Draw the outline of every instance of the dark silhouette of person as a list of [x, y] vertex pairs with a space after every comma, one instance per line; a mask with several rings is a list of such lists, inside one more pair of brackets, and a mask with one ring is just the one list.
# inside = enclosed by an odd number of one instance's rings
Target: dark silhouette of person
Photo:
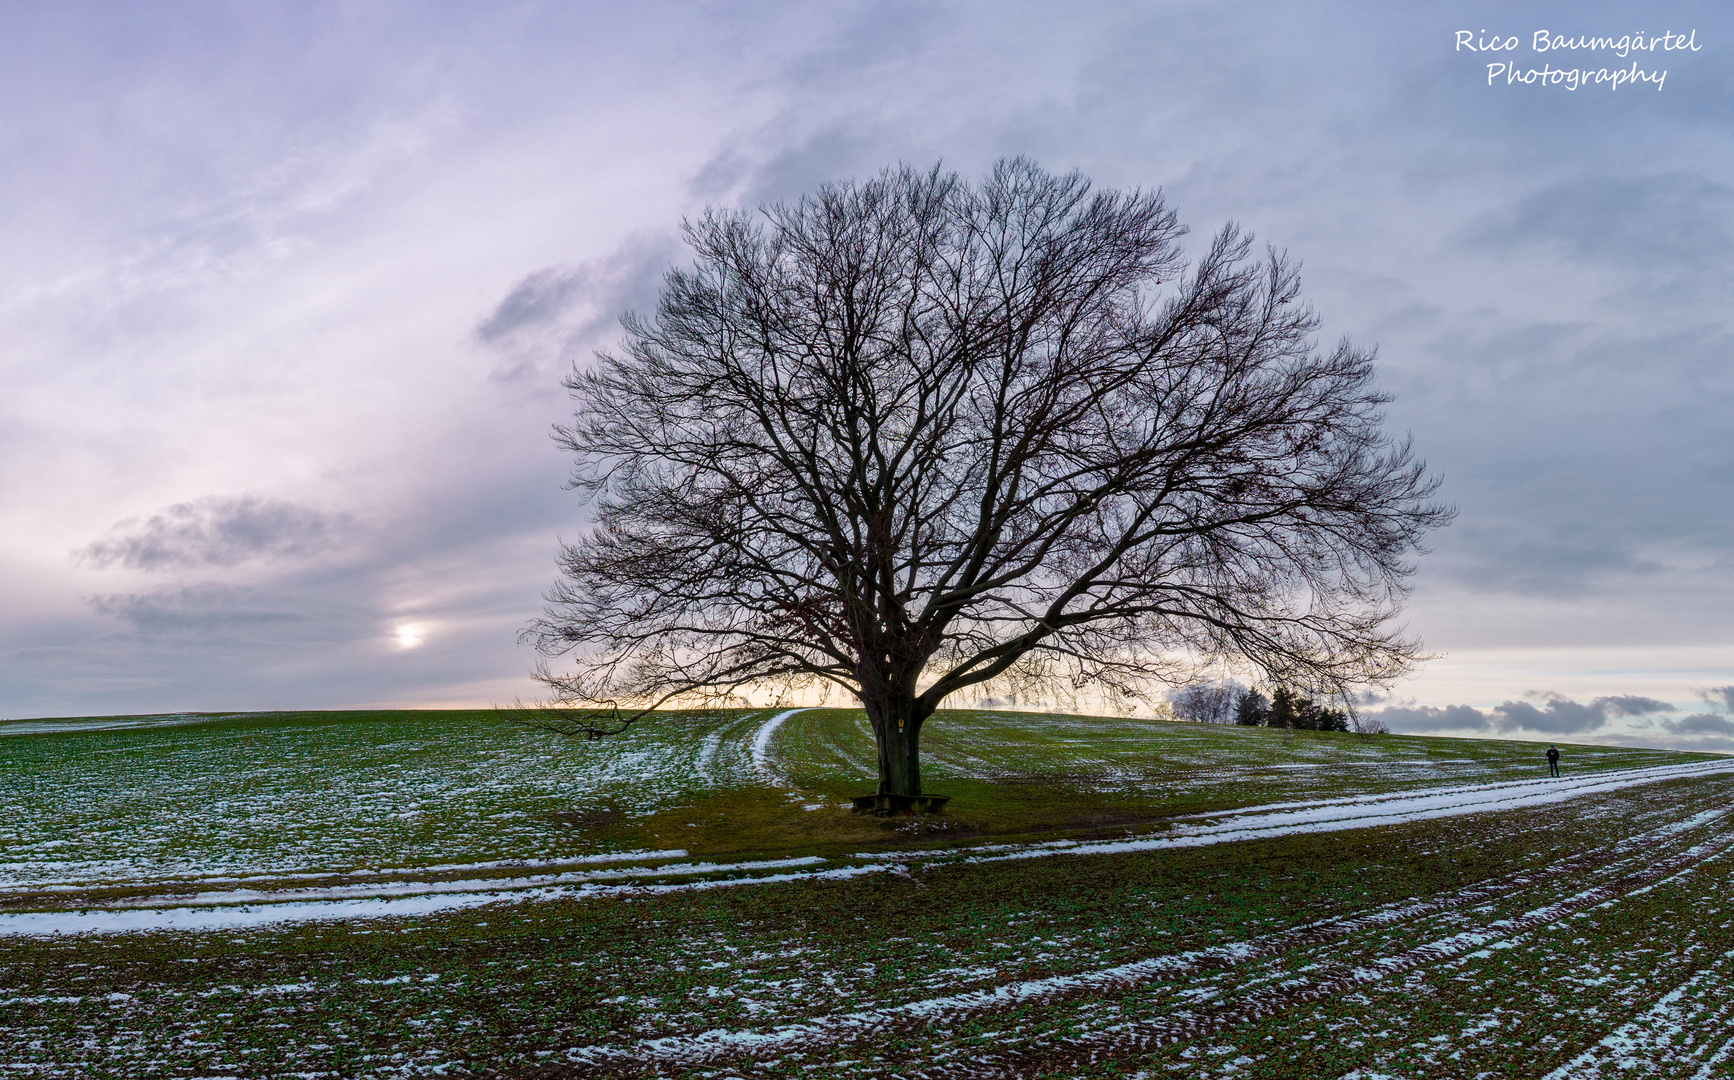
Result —
[[1550, 745], [1546, 753], [1546, 757], [1551, 777], [1560, 777], [1559, 763], [1560, 757], [1560, 751], [1554, 746]]

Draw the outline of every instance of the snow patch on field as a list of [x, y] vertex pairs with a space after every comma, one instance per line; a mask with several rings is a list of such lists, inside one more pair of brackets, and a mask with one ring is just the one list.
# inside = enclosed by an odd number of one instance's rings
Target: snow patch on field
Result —
[[[890, 870], [886, 867], [841, 867], [805, 873], [778, 873], [713, 878], [690, 882], [517, 888], [452, 892], [429, 891], [407, 895], [350, 899], [223, 905], [10, 913], [0, 914], [0, 936], [138, 932], [168, 930], [198, 931], [252, 928], [313, 921], [411, 917], [500, 903], [542, 902], [695, 891], [796, 881], [840, 880]], [[692, 869], [692, 874], [713, 873], [782, 864], [811, 864], [804, 859], [770, 863], [709, 866]]]
[[14, 731], [2, 744], [14, 778], [0, 790], [0, 888], [8, 892], [79, 883], [312, 874], [359, 875], [390, 868], [438, 874], [432, 867], [490, 863], [530, 863], [616, 855], [581, 822], [589, 811], [644, 815], [680, 805], [702, 790], [762, 783], [750, 762], [749, 743], [758, 715], [681, 714], [664, 717], [629, 744], [604, 745], [560, 738], [489, 716], [435, 713], [316, 723], [199, 717], [52, 723], [43, 731]]
[[[981, 862], [1044, 857], [1057, 854], [1090, 855], [1142, 852], [1309, 833], [1373, 827], [1468, 814], [1530, 808], [1646, 784], [1734, 772], [1734, 759], [1600, 773], [1573, 779], [1500, 782], [1299, 803], [1280, 803], [1228, 812], [1186, 816], [1211, 819], [1206, 825], [1177, 825], [1161, 836], [1095, 841], [1058, 840], [1025, 845], [990, 844], [959, 850], [970, 861]], [[930, 852], [863, 853], [855, 857], [868, 860], [923, 861], [933, 858]]]
[[1734, 1024], [1734, 1007], [1726, 1003], [1707, 1008], [1695, 1000], [1703, 989], [1724, 983], [1734, 962], [1734, 950], [1720, 955], [1707, 967], [1662, 996], [1652, 1007], [1619, 1027], [1577, 1057], [1547, 1075], [1543, 1080], [1579, 1080], [1634, 1071], [1659, 1060], [1703, 1061], [1697, 1077], [1707, 1077], [1734, 1052], [1734, 1038], [1716, 1047], [1714, 1038], [1704, 1042], [1705, 1034], [1725, 1032]]
[[[1421, 915], [1462, 908], [1476, 909], [1494, 896], [1484, 884], [1423, 903], [1393, 905], [1349, 917], [1300, 926], [1268, 937], [1130, 962], [1091, 971], [1013, 982], [983, 990], [931, 997], [886, 1008], [834, 1014], [765, 1030], [714, 1028], [690, 1035], [643, 1040], [629, 1048], [596, 1046], [569, 1048], [566, 1060], [599, 1064], [653, 1061], [695, 1067], [718, 1064], [743, 1055], [762, 1056], [872, 1039], [909, 1024], [951, 1025], [985, 1013], [1002, 1015], [1049, 1000], [1127, 988], [1169, 976], [1183, 976], [1205, 968], [1226, 968], [1282, 953], [1300, 943], [1341, 939], [1373, 927], [1398, 925]], [[1605, 908], [1648, 891], [1654, 884], [1634, 888], [1630, 878], [1624, 886], [1596, 885], [1508, 918], [1499, 918], [1343, 969], [1321, 982], [1294, 977], [1318, 968], [1278, 969], [1272, 976], [1236, 979], [1236, 988], [1255, 999], [1244, 1008], [1249, 1017], [1272, 1014], [1287, 993], [1341, 994], [1357, 986], [1377, 984], [1457, 958], [1487, 954], [1592, 908]], [[1662, 999], [1650, 1012], [1620, 1029], [1548, 1080], [1608, 1075], [1607, 1065], [1622, 1069], [1664, 1053], [1678, 1058], [1681, 1030], [1723, 1031], [1734, 1007], [1724, 1007], [1711, 1016], [1681, 1008], [1677, 1003], [1699, 984], [1722, 979], [1720, 970], [1705, 971]], [[1662, 881], [1688, 874], [1731, 848], [1726, 837], [1695, 845], [1663, 862]], [[1634, 837], [1615, 848], [1626, 851], [1627, 865], [1643, 865], [1651, 856], [1642, 851], [1679, 834], [1683, 821]], [[1185, 1020], [1151, 1017], [1099, 1029], [1097, 1038], [1142, 1025], [1183, 1031]], [[1179, 992], [1190, 1010], [1222, 999], [1223, 987], [1197, 986]], [[1482, 1017], [1462, 1033], [1469, 1039], [1504, 1025], [1498, 1017]], [[1691, 818], [1699, 825], [1725, 817], [1727, 811], [1714, 811]], [[1519, 894], [1537, 882], [1519, 877], [1509, 888]], [[1731, 951], [1711, 966], [1716, 970], [1734, 959]], [[1369, 1071], [1349, 1075], [1369, 1078], [1388, 1074]]]
[[1180, 825], [1166, 835], [1113, 841], [1060, 841], [1027, 845], [994, 845], [939, 851], [856, 854], [866, 866], [834, 865], [819, 856], [739, 864], [667, 863], [656, 866], [430, 882], [356, 882], [321, 889], [239, 890], [193, 896], [154, 897], [110, 903], [76, 916], [63, 912], [19, 912], [0, 916], [0, 935], [155, 929], [406, 915], [519, 899], [580, 898], [602, 894], [594, 881], [627, 877], [647, 879], [645, 885], [607, 887], [659, 890], [706, 887], [714, 883], [652, 883], [652, 879], [772, 870], [787, 872], [727, 879], [730, 885], [810, 880], [925, 864], [973, 863], [1070, 855], [1124, 854], [1382, 825], [1544, 805], [1576, 797], [1676, 779], [1734, 773], [1734, 760], [1594, 774], [1566, 781], [1544, 780], [1457, 786], [1428, 791], [1251, 808], [1216, 816], [1205, 824]]
[[770, 761], [770, 745], [773, 735], [788, 719], [802, 712], [811, 710], [804, 708], [794, 708], [776, 714], [763, 723], [754, 734], [752, 745], [752, 760], [754, 768], [766, 779], [776, 784], [787, 783], [773, 768]]

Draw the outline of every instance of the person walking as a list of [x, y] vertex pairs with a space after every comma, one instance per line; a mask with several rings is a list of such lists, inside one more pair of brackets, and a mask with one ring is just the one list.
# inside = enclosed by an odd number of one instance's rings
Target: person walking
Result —
[[1551, 744], [1546, 752], [1546, 757], [1551, 777], [1560, 777], [1559, 763], [1560, 757], [1560, 751]]

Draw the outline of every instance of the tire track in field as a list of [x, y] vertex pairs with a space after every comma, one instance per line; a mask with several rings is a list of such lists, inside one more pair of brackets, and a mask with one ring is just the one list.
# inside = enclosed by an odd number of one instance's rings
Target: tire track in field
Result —
[[[1541, 1080], [1586, 1080], [1616, 1072], [1629, 1076], [1646, 1064], [1676, 1063], [1682, 1065], [1697, 1064], [1716, 1039], [1734, 1023], [1734, 1005], [1725, 989], [1734, 952], [1729, 950], [1697, 970], [1650, 1006], [1565, 1064], [1544, 1076]], [[1734, 1040], [1729, 1040], [1705, 1059], [1698, 1074], [1704, 1076], [1734, 1049]], [[1723, 1001], [1714, 1005], [1701, 1005], [1695, 1000], [1703, 991], [1723, 990]], [[1693, 1052], [1689, 1037], [1696, 1032], [1708, 1032]]]
[[787, 709], [777, 713], [761, 724], [755, 731], [751, 746], [751, 760], [754, 770], [767, 781], [775, 785], [790, 786], [790, 782], [772, 766], [770, 758], [770, 743], [777, 730], [790, 718], [802, 712], [813, 711], [810, 707]]
[[[1644, 861], [1684, 833], [1714, 824], [1730, 814], [1725, 810], [1697, 814], [1538, 871], [1520, 871], [1429, 900], [1394, 904], [1368, 912], [1300, 926], [1250, 941], [1141, 960], [1091, 972], [1013, 983], [990, 989], [913, 1002], [880, 1010], [863, 1010], [786, 1025], [767, 1032], [720, 1030], [644, 1041], [631, 1048], [588, 1047], [571, 1051], [563, 1075], [642, 1075], [645, 1069], [713, 1067], [916, 1032], [935, 1023], [958, 1024], [1033, 1005], [1050, 1005], [1080, 996], [1131, 990], [1161, 979], [1210, 970], [1222, 971], [1291, 951], [1338, 941], [1367, 930], [1393, 926], [1458, 909], [1471, 908], [1521, 894], [1553, 882]], [[1593, 905], [1620, 896], [1706, 859], [1734, 844], [1734, 835], [1696, 846], [1688, 852], [1538, 910], [1548, 914], [1563, 904]], [[1443, 940], [1447, 942], [1469, 941], [1458, 952], [1481, 948], [1488, 941], [1519, 934], [1579, 910], [1577, 906], [1516, 930], [1505, 920]], [[1238, 1022], [1229, 1012], [1221, 1023], [1167, 1041], [1190, 1039]], [[1277, 992], [1277, 1000], [1290, 1003], [1311, 999], [1297, 996], [1308, 989]], [[1431, 963], [1458, 953], [1427, 954]], [[958, 1075], [949, 1068], [932, 1075]], [[1380, 979], [1398, 969], [1376, 973]]]
[[[422, 888], [400, 878], [387, 892], [364, 902], [351, 899], [273, 901], [261, 895], [242, 904], [190, 902], [184, 907], [150, 909], [166, 913], [154, 922], [139, 915], [140, 909], [78, 904], [79, 917], [67, 923], [54, 911], [0, 911], [0, 934], [101, 933], [156, 929], [205, 930], [291, 922], [414, 915], [514, 900], [586, 899], [604, 895], [816, 881], [912, 865], [929, 868], [1047, 857], [1117, 855], [1400, 824], [1471, 814], [1524, 809], [1656, 783], [1696, 779], [1734, 772], [1734, 761], [1719, 761], [1601, 773], [1565, 782], [1507, 782], [1248, 807], [1203, 815], [1205, 825], [1177, 824], [1166, 833], [1117, 840], [1053, 841], [1028, 844], [987, 844], [951, 849], [863, 853], [789, 874], [705, 880], [684, 885], [648, 884], [637, 886], [549, 885], [479, 879], [470, 890], [452, 891], [441, 883]], [[723, 741], [697, 748], [692, 770], [738, 769], [755, 780], [748, 745], [727, 744], [732, 761], [721, 762]], [[753, 726], [751, 714], [732, 723], [730, 730]], [[686, 868], [673, 863], [667, 873], [681, 876]]]
[[1145, 1053], [1171, 1044], [1196, 1040], [1229, 1028], [1279, 1015], [1296, 1005], [1308, 1004], [1481, 949], [1494, 942], [1513, 939], [1594, 907], [1616, 901], [1694, 867], [1734, 847], [1734, 836], [1724, 836], [1601, 886], [1594, 887], [1515, 918], [1494, 921], [1481, 931], [1465, 931], [1299, 987], [1255, 990], [1234, 1003], [1215, 1008], [1128, 1022], [1100, 1032], [1064, 1040], [1048, 1047], [1017, 1050], [990, 1056], [980, 1055], [941, 1070], [919, 1069], [902, 1072], [909, 1077], [1021, 1078], [1040, 1072], [1059, 1072]]
[[[1646, 1007], [1641, 1001], [1628, 1002], [1626, 1008], [1636, 1010], [1630, 1019], [1540, 1080], [1583, 1080], [1617, 1073], [1621, 1076], [1685, 1076], [1678, 1069], [1691, 1066], [1710, 1052], [1716, 1039], [1734, 1024], [1734, 949], [1706, 960], [1700, 955], [1705, 945], [1689, 935], [1684, 942], [1677, 940], [1636, 985], [1675, 983], [1673, 987]], [[1498, 1006], [1468, 1018], [1440, 1044], [1438, 1037], [1422, 1038], [1378, 1051], [1367, 1066], [1339, 1080], [1354, 1080], [1404, 1071], [1403, 1058], [1409, 1054], [1439, 1068], [1441, 1052], [1467, 1050], [1485, 1032], [1511, 1028], [1514, 1013]], [[1549, 966], [1552, 981], [1600, 982], [1607, 970], [1592, 957], [1564, 974]], [[1463, 972], [1488, 953], [1479, 950], [1445, 964], [1445, 970]], [[1668, 885], [1700, 870], [1702, 862], [1666, 880], [1628, 893], [1627, 897]], [[1645, 1071], [1648, 1066], [1674, 1066], [1660, 1071]]]

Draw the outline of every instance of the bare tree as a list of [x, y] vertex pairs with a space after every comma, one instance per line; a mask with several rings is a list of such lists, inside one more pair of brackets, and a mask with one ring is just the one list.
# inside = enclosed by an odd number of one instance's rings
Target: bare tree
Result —
[[1185, 231], [1159, 193], [1096, 191], [1080, 174], [1052, 175], [1019, 158], [999, 163], [978, 186], [942, 171], [892, 170], [751, 214], [712, 210], [684, 227], [694, 265], [669, 271], [654, 318], [625, 315], [623, 349], [568, 379], [578, 410], [556, 439], [578, 462], [570, 484], [595, 503], [595, 528], [562, 551], [563, 576], [524, 638], [570, 667], [537, 669], [560, 703], [614, 709], [572, 722], [591, 737], [617, 732], [661, 702], [770, 684], [839, 687], [861, 700], [877, 738], [881, 793], [920, 794], [918, 733], [947, 695], [990, 680], [1023, 680], [1141, 698], [1194, 675], [1200, 659], [1224, 657], [1325, 694], [1393, 680], [1417, 660], [1417, 645], [1390, 626], [1426, 530], [1449, 519], [1421, 462], [1385, 433], [1372, 353], [1345, 342], [1318, 352], [1293, 265], [1278, 251], [1252, 258], [1250, 238], [1226, 226], [1188, 270], [1177, 243]]
[[1232, 681], [1192, 683], [1170, 692], [1167, 696], [1175, 715], [1186, 721], [1221, 724], [1235, 724], [1240, 699], [1247, 689]]

